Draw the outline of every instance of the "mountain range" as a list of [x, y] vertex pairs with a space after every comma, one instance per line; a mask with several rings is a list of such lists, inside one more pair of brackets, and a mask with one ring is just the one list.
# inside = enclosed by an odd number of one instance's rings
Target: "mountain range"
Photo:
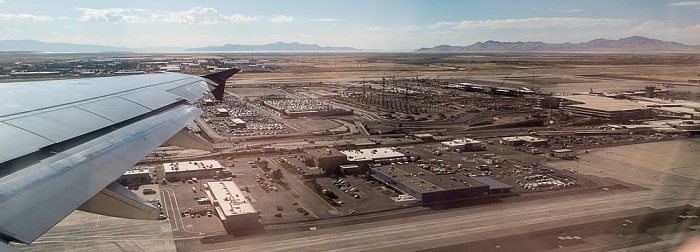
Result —
[[[443, 45], [415, 50], [414, 52], [650, 52], [657, 51], [700, 52], [700, 45], [696, 46], [686, 45], [675, 42], [665, 41], [638, 36], [634, 36], [615, 40], [603, 39], [597, 39], [581, 43], [555, 43], [533, 42], [502, 42], [490, 40], [485, 42], [479, 42], [466, 46], [459, 46]], [[178, 47], [164, 47], [132, 48], [82, 44], [45, 42], [33, 40], [1, 40], [0, 45], [0, 52], [5, 51], [67, 52], [86, 53], [115, 52], [161, 53], [190, 51], [194, 52], [213, 51], [230, 52], [249, 52], [253, 51], [276, 52], [306, 52], [359, 51], [363, 50], [350, 47], [343, 47], [321, 46], [314, 44], [303, 44], [295, 42], [289, 43], [279, 42], [261, 45], [251, 45], [229, 44], [221, 46], [212, 46], [192, 48]]]
[[321, 46], [314, 44], [302, 44], [295, 42], [291, 43], [278, 42], [274, 43], [260, 45], [248, 45], [228, 44], [221, 46], [213, 46], [194, 48], [186, 49], [186, 51], [356, 51], [360, 50], [355, 48], [349, 47], [339, 47]]
[[602, 39], [597, 39], [581, 43], [554, 43], [532, 42], [502, 42], [489, 40], [485, 42], [478, 42], [468, 46], [458, 46], [442, 45], [429, 48], [420, 48], [414, 52], [622, 52], [667, 51], [700, 51], [700, 46], [692, 46], [674, 42], [665, 41], [638, 36], [633, 36], [616, 40]]
[[115, 52], [120, 51], [124, 52], [134, 50], [129, 48], [96, 45], [65, 43], [51, 43], [32, 40], [2, 40], [0, 43], [0, 51], [26, 51], [49, 52], [72, 52], [85, 53], [108, 52]]
[[47, 52], [65, 52], [88, 53], [113, 52], [137, 52], [146, 53], [169, 52], [198, 51], [227, 51], [231, 52], [240, 51], [302, 51], [308, 52], [313, 51], [359, 51], [360, 49], [349, 47], [339, 47], [321, 46], [314, 44], [303, 44], [295, 42], [291, 43], [278, 42], [264, 45], [236, 45], [228, 44], [221, 46], [212, 46], [195, 48], [175, 47], [159, 47], [137, 48], [116, 47], [97, 45], [64, 43], [44, 42], [33, 40], [2, 40], [0, 43], [0, 51], [24, 51]]

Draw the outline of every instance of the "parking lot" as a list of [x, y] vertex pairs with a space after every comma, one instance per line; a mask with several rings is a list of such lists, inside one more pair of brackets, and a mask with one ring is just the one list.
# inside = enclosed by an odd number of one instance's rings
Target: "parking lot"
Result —
[[[202, 197], [206, 197], [202, 185], [205, 181], [201, 180], [196, 183], [180, 182], [172, 182], [165, 185], [159, 185], [159, 191], [160, 201], [164, 212], [168, 217], [174, 235], [182, 237], [186, 237], [194, 235], [212, 235], [226, 233], [219, 219], [212, 210], [210, 204], [200, 204], [197, 200]], [[208, 216], [207, 212], [211, 212], [212, 216]], [[195, 188], [194, 192], [192, 188]]]
[[391, 195], [385, 193], [383, 187], [378, 183], [372, 183], [359, 177], [348, 176], [337, 179], [327, 178], [318, 178], [317, 181], [323, 188], [332, 192], [337, 196], [336, 202], [339, 203], [336, 207], [343, 215], [350, 214], [350, 210], [355, 210], [354, 213], [364, 213], [390, 209], [398, 207], [390, 197]]
[[[266, 172], [256, 164], [257, 159], [253, 158], [241, 158], [230, 160], [222, 161], [236, 177], [233, 179], [241, 189], [247, 188], [249, 192], [249, 196], [254, 207], [259, 210], [261, 223], [266, 224], [285, 221], [303, 220], [313, 218], [314, 215], [304, 215], [295, 209], [299, 207], [305, 207], [301, 204], [294, 205], [293, 203], [298, 201], [293, 196], [294, 190], [288, 190], [279, 184], [272, 182], [268, 176], [271, 176], [271, 172], [277, 169], [271, 165], [267, 159], [261, 159], [261, 161], [268, 161], [268, 164], [273, 170]], [[285, 176], [284, 181], [290, 179]], [[231, 167], [232, 163], [235, 166]], [[276, 191], [271, 188], [276, 188]], [[277, 209], [280, 205], [280, 210]]]

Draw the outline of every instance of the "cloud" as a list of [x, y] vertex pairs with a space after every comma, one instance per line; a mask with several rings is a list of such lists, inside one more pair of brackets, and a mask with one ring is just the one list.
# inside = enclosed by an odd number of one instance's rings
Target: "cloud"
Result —
[[77, 9], [83, 11], [83, 15], [77, 20], [90, 21], [103, 22], [122, 23], [120, 22], [130, 23], [145, 22], [146, 20], [142, 17], [126, 14], [136, 12], [136, 14], [141, 14], [146, 11], [142, 9], [124, 9], [118, 8], [102, 9], [82, 8]]
[[22, 31], [21, 29], [11, 28], [6, 28], [7, 31], [16, 32], [22, 32]]
[[220, 15], [221, 18], [226, 21], [236, 22], [238, 23], [245, 22], [258, 21], [259, 19], [254, 17], [246, 16], [238, 14], [233, 14], [235, 15], [228, 16]]
[[623, 19], [610, 19], [602, 18], [598, 19], [588, 18], [579, 18], [559, 17], [547, 18], [535, 17], [533, 18], [511, 19], [489, 20], [470, 20], [462, 21], [457, 23], [453, 22], [439, 22], [428, 27], [433, 28], [438, 28], [444, 26], [450, 26], [455, 29], [482, 28], [494, 29], [511, 28], [532, 28], [555, 27], [610, 27], [627, 25], [638, 21], [635, 20]]
[[5, 1], [4, 0], [0, 0], [0, 4], [5, 3]]
[[440, 28], [446, 26], [453, 26], [458, 24], [459, 23], [451, 22], [438, 22], [438, 23], [431, 25], [427, 28], [432, 28], [430, 29], [436, 28]]
[[268, 20], [271, 22], [280, 23], [289, 22], [293, 22], [295, 19], [295, 17], [288, 16], [282, 15], [281, 16], [277, 16]]
[[0, 13], [0, 20], [24, 19], [30, 19], [36, 21], [51, 21], [52, 19], [51, 17], [45, 16], [37, 16], [29, 14], [25, 14], [21, 13], [20, 14], [8, 13]]
[[549, 9], [549, 11], [556, 12], [562, 12], [571, 13], [580, 12], [584, 10], [582, 9], [567, 9], [569, 10], [565, 9]]
[[246, 16], [239, 14], [235, 14], [228, 16], [221, 14], [219, 14], [217, 10], [213, 8], [198, 7], [194, 7], [189, 10], [178, 12], [167, 12], [159, 11], [151, 14], [151, 20], [175, 23], [200, 24], [215, 24], [224, 21], [235, 22], [239, 23], [244, 22], [258, 21], [259, 19], [254, 17]]
[[689, 6], [694, 7], [697, 9], [700, 9], [700, 1], [683, 1], [685, 2], [680, 2], [668, 4], [668, 6], [681, 7]]
[[311, 21], [324, 22], [335, 22], [340, 21], [339, 19], [329, 18], [324, 18], [320, 19], [311, 19]]

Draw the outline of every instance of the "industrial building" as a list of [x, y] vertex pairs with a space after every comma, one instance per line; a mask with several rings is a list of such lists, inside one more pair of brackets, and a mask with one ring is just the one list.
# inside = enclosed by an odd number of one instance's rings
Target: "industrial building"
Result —
[[211, 106], [214, 105], [214, 100], [212, 99], [204, 99], [203, 101], [203, 105], [207, 106]]
[[491, 178], [489, 177], [472, 177], [473, 180], [480, 182], [489, 186], [489, 194], [492, 195], [503, 194], [512, 192], [513, 186], [511, 186], [507, 184]]
[[340, 168], [342, 173], [347, 175], [360, 174], [361, 172], [360, 167], [357, 165], [351, 164], [349, 165], [341, 165]]
[[222, 223], [226, 230], [233, 230], [242, 228], [253, 227], [260, 225], [258, 220], [259, 214], [249, 200], [243, 193], [234, 181], [213, 181], [211, 182], [207, 182], [207, 188], [205, 192]]
[[471, 92], [477, 92], [491, 94], [505, 95], [509, 96], [513, 96], [517, 95], [523, 91], [523, 90], [517, 88], [496, 86], [479, 84], [467, 83], [458, 83], [454, 84], [450, 84], [445, 87], [450, 88]]
[[233, 118], [230, 120], [230, 124], [229, 124], [231, 128], [240, 129], [245, 129], [247, 126], [245, 121], [239, 118]]
[[347, 155], [333, 148], [324, 148], [322, 149], [310, 149], [306, 150], [306, 160], [312, 159], [316, 167], [328, 171], [332, 171], [336, 168], [342, 165], [348, 164]]
[[116, 181], [123, 185], [139, 185], [148, 184], [152, 183], [152, 179], [151, 174], [154, 170], [154, 167], [133, 167], [127, 171]]
[[457, 139], [450, 141], [445, 142], [441, 142], [442, 147], [447, 150], [450, 151], [456, 152], [475, 151], [481, 150], [483, 149], [482, 142], [473, 139], [465, 138], [463, 139]]
[[375, 161], [391, 159], [402, 158], [406, 155], [393, 149], [395, 148], [383, 147], [385, 148], [373, 148], [365, 149], [351, 150], [339, 151], [347, 156], [347, 160], [352, 163], [360, 163], [367, 162], [372, 163]]
[[163, 166], [165, 173], [165, 180], [174, 180], [176, 181], [189, 179], [194, 178], [210, 178], [222, 175], [224, 168], [220, 163], [214, 160], [204, 160], [200, 161], [194, 161], [180, 162], [164, 163]]
[[414, 136], [419, 139], [426, 141], [427, 140], [433, 140], [434, 138], [435, 137], [431, 134], [423, 133], [419, 134], [415, 134]]
[[223, 108], [217, 108], [215, 113], [217, 117], [228, 117], [229, 115], [229, 111], [227, 109]]
[[531, 136], [514, 136], [512, 137], [504, 137], [500, 139], [500, 143], [504, 145], [517, 146], [525, 145], [526, 146], [537, 147], [544, 146], [548, 145], [548, 140], [543, 138], [539, 138]]
[[423, 205], [460, 200], [471, 198], [486, 196], [491, 194], [489, 185], [475, 180], [471, 177], [453, 173], [439, 175], [422, 169], [412, 165], [394, 165], [390, 166], [374, 166], [370, 168], [370, 173], [372, 177], [402, 192], [411, 196], [417, 200]]

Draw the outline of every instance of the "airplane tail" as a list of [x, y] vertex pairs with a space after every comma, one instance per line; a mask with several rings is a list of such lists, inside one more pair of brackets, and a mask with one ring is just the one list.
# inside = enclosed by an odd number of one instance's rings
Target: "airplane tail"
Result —
[[232, 68], [234, 69], [231, 69], [206, 75], [202, 77], [212, 81], [218, 84], [214, 89], [212, 93], [217, 100], [221, 100], [223, 99], [226, 80], [232, 76], [240, 71], [240, 69], [236, 68]]

